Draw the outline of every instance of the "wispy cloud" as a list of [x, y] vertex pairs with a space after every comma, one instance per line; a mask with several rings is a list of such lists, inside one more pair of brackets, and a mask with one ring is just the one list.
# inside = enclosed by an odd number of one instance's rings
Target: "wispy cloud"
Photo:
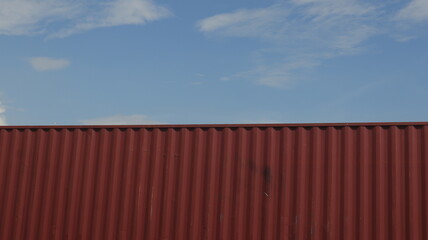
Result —
[[266, 37], [271, 38], [275, 37], [274, 30], [277, 26], [277, 24], [283, 20], [283, 15], [287, 13], [286, 9], [279, 7], [279, 5], [275, 5], [267, 8], [255, 9], [251, 10], [243, 9], [230, 13], [219, 14], [202, 20], [197, 23], [201, 31], [208, 33], [213, 32], [228, 36], [257, 37]]
[[141, 125], [148, 124], [162, 124], [162, 122], [155, 121], [150, 119], [150, 117], [146, 115], [140, 115], [136, 114], [138, 115], [118, 115], [93, 119], [83, 120], [79, 121], [83, 124], [88, 125], [136, 125], [143, 124]]
[[406, 7], [399, 11], [397, 15], [397, 19], [408, 20], [416, 21], [419, 22], [424, 21], [428, 21], [428, 0], [412, 0]]
[[198, 27], [202, 32], [224, 36], [233, 37], [253, 37], [265, 40], [281, 46], [286, 45], [290, 46], [298, 44], [304, 48], [323, 48], [334, 49], [340, 51], [347, 51], [356, 47], [369, 36], [376, 33], [376, 29], [371, 22], [375, 16], [375, 7], [349, 0], [326, 0], [322, 1], [314, 0], [293, 0], [270, 6], [266, 8], [248, 10], [243, 9], [230, 13], [216, 15], [202, 20], [198, 22]]
[[131, 24], [138, 25], [170, 16], [171, 12], [165, 7], [156, 5], [152, 0], [113, 0], [106, 2], [98, 2], [78, 0], [77, 1], [67, 0], [2, 0], [0, 3], [0, 34], [11, 35], [26, 35], [43, 34], [49, 37], [63, 37], [101, 27], [108, 27]]
[[[290, 0], [280, 2], [269, 7], [256, 9], [241, 9], [233, 12], [219, 14], [201, 20], [196, 24], [200, 31], [208, 35], [224, 37], [245, 37], [258, 39], [264, 43], [264, 48], [255, 51], [254, 58], [255, 65], [251, 70], [234, 74], [223, 78], [228, 79], [245, 78], [257, 83], [275, 87], [287, 86], [305, 75], [304, 73], [314, 67], [322, 64], [323, 60], [346, 55], [358, 54], [365, 51], [364, 43], [369, 39], [380, 34], [391, 34], [390, 29], [393, 24], [394, 13], [384, 10], [386, 4], [380, 5], [375, 1], [371, 4], [365, 1], [349, 0]], [[415, 0], [402, 10], [403, 14], [415, 4], [425, 8], [427, 0]], [[428, 11], [420, 10], [419, 18]]]
[[69, 27], [64, 28], [57, 32], [51, 35], [51, 37], [63, 37], [101, 27], [110, 27], [122, 25], [141, 25], [151, 21], [159, 20], [160, 19], [171, 16], [173, 14], [166, 8], [155, 4], [150, 0], [116, 0], [106, 4], [97, 6], [97, 7], [86, 9], [85, 13]]
[[318, 65], [318, 63], [310, 60], [306, 60], [298, 61], [297, 59], [294, 61], [285, 60], [276, 62], [263, 63], [263, 59], [254, 69], [247, 71], [243, 72], [239, 72], [232, 75], [219, 78], [223, 81], [238, 80], [251, 80], [257, 84], [273, 87], [288, 88], [292, 86], [297, 79], [298, 81], [301, 77], [298, 73], [302, 70], [306, 70]]
[[70, 61], [66, 59], [58, 59], [46, 57], [36, 57], [32, 58], [27, 59], [30, 64], [35, 70], [40, 71], [58, 70], [61, 69], [68, 67], [70, 65]]
[[5, 113], [6, 112], [6, 108], [2, 103], [1, 101], [0, 103], [0, 125], [7, 125]]

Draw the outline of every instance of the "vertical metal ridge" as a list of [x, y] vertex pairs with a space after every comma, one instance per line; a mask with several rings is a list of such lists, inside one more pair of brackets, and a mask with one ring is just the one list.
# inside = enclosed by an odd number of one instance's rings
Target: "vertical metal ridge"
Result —
[[[68, 228], [70, 223], [70, 217], [73, 213], [70, 212], [69, 206], [70, 202], [71, 194], [70, 190], [74, 187], [72, 180], [72, 176], [74, 167], [76, 160], [78, 151], [80, 151], [76, 131], [79, 131], [76, 129], [70, 129], [71, 147], [70, 154], [67, 158], [67, 163], [62, 166], [64, 170], [67, 174], [65, 175], [64, 186], [61, 188], [64, 188], [63, 196], [63, 200], [61, 201], [62, 221], [63, 238], [68, 238], [73, 236], [69, 236]], [[42, 204], [48, 209], [49, 209], [47, 205]], [[43, 239], [43, 235], [39, 238]], [[44, 224], [50, 224], [45, 222]], [[44, 200], [41, 201], [44, 203]]]
[[196, 172], [197, 171], [200, 164], [197, 157], [198, 157], [198, 148], [195, 148], [198, 144], [200, 142], [198, 136], [199, 138], [199, 130], [201, 129], [196, 128], [194, 129], [193, 130], [193, 134], [191, 137], [191, 144], [190, 146], [194, 148], [194, 151], [193, 151], [189, 154], [190, 162], [190, 167], [189, 178], [190, 182], [189, 199], [188, 211], [189, 209], [188, 218], [189, 223], [186, 227], [186, 236], [185, 234], [186, 239], [187, 239], [191, 238], [194, 231], [192, 231], [192, 227], [194, 227], [195, 211], [195, 200], [196, 196], [195, 192], [196, 186], [196, 182], [197, 182], [195, 178]]
[[309, 236], [307, 229], [308, 220], [308, 208], [309, 198], [308, 194], [309, 182], [309, 176], [308, 172], [309, 166], [309, 158], [307, 155], [308, 146], [309, 142], [307, 136], [307, 130], [304, 128], [297, 128], [297, 137], [296, 142], [297, 146], [296, 150], [296, 163], [297, 167], [296, 172], [297, 176], [296, 193], [296, 208], [295, 223], [296, 239], [300, 240], [307, 239]]
[[18, 207], [17, 205], [19, 190], [20, 183], [22, 182], [22, 165], [19, 160], [22, 159], [23, 153], [22, 149], [25, 149], [25, 139], [22, 135], [22, 130], [16, 133], [20, 137], [16, 140], [16, 144], [19, 146], [19, 150], [14, 151], [11, 157], [12, 161], [15, 161], [16, 165], [14, 163], [10, 170], [10, 174], [16, 176], [9, 184], [9, 193], [11, 194], [13, 193], [12, 197], [9, 199], [11, 203], [10, 205], [6, 205], [6, 217], [9, 213], [15, 216], [15, 221], [11, 222], [9, 226], [5, 226], [9, 233], [9, 237], [14, 235], [14, 226], [16, 223], [16, 211]]
[[247, 130], [243, 128], [239, 128], [237, 133], [237, 137], [236, 141], [237, 145], [237, 158], [238, 162], [237, 169], [238, 170], [236, 188], [238, 189], [236, 201], [238, 206], [236, 213], [237, 217], [237, 221], [235, 233], [235, 239], [248, 239], [248, 234], [245, 230], [247, 229], [248, 214], [249, 204], [249, 200], [247, 192], [249, 192], [248, 177], [249, 179], [248, 172], [249, 174], [247, 162], [248, 154], [248, 145], [249, 143], [247, 135]]
[[155, 139], [152, 144], [151, 148], [152, 154], [151, 156], [153, 163], [151, 167], [151, 172], [152, 172], [148, 196], [149, 200], [147, 213], [146, 232], [146, 239], [159, 239], [162, 202], [163, 193], [164, 191], [162, 188], [164, 183], [165, 165], [166, 154], [164, 152], [166, 141], [164, 133], [165, 129], [154, 129], [153, 132]]
[[83, 164], [82, 162], [85, 143], [83, 141], [84, 137], [81, 129], [77, 129], [73, 131], [73, 140], [74, 144], [72, 153], [70, 161], [70, 173], [68, 183], [69, 181], [69, 187], [67, 201], [67, 208], [66, 213], [68, 216], [65, 225], [66, 236], [72, 239], [78, 237], [77, 228], [77, 221], [79, 209], [80, 202], [81, 186], [81, 175], [83, 171], [81, 171]]
[[177, 191], [178, 192], [176, 209], [175, 222], [176, 223], [175, 232], [172, 236], [176, 236], [177, 239], [186, 239], [188, 235], [187, 236], [187, 232], [188, 227], [186, 223], [191, 221], [189, 221], [190, 197], [190, 191], [191, 181], [192, 165], [189, 148], [190, 149], [192, 139], [190, 137], [190, 132], [191, 130], [184, 128], [181, 132], [179, 143], [179, 170], [177, 185], [178, 188]]
[[405, 159], [404, 164], [404, 185], [405, 189], [404, 200], [404, 208], [405, 216], [404, 220], [405, 232], [405, 238], [407, 239], [411, 239], [410, 216], [410, 188], [409, 184], [410, 182], [409, 180], [410, 176], [409, 172], [410, 168], [409, 165], [410, 158], [409, 160], [410, 155], [409, 146], [409, 141], [408, 137], [410, 136], [409, 133], [408, 128], [404, 129], [403, 130], [403, 135], [401, 140], [404, 148], [403, 153], [403, 159]]
[[76, 160], [77, 162], [73, 175], [73, 179], [76, 184], [74, 190], [76, 192], [71, 194], [75, 197], [71, 202], [70, 206], [70, 211], [75, 211], [74, 217], [71, 221], [73, 225], [69, 230], [69, 234], [73, 235], [76, 239], [77, 238], [83, 239], [81, 225], [83, 213], [83, 205], [85, 196], [84, 193], [84, 188], [87, 183], [85, 181], [86, 172], [88, 171], [88, 165], [86, 161], [86, 155], [88, 151], [89, 146], [88, 137], [90, 131], [88, 130], [79, 129], [79, 134], [80, 150]]
[[198, 160], [203, 162], [203, 171], [202, 169], [203, 180], [201, 186], [201, 206], [199, 215], [200, 219], [201, 228], [199, 233], [202, 240], [207, 238], [208, 228], [209, 228], [208, 223], [208, 218], [209, 208], [208, 204], [209, 200], [209, 192], [213, 190], [209, 187], [211, 176], [211, 171], [210, 173], [212, 159], [209, 157], [211, 156], [210, 151], [212, 142], [213, 128], [203, 128], [204, 144], [204, 150], [202, 154], [202, 157]]
[[192, 186], [193, 190], [191, 194], [191, 206], [190, 210], [191, 216], [189, 228], [189, 238], [194, 239], [201, 239], [203, 229], [202, 220], [203, 204], [204, 200], [203, 195], [203, 184], [205, 184], [205, 165], [203, 160], [204, 156], [205, 146], [205, 142], [203, 137], [203, 133], [201, 128], [196, 128], [195, 133], [194, 140], [193, 144], [195, 149], [193, 156], [193, 163], [194, 165], [192, 173], [192, 180], [195, 184]]
[[181, 141], [181, 136], [183, 135], [184, 129], [177, 129], [177, 133], [174, 144], [175, 146], [174, 151], [175, 149], [174, 157], [175, 165], [174, 167], [175, 175], [174, 179], [172, 183], [174, 187], [175, 190], [173, 198], [170, 200], [173, 200], [172, 211], [171, 227], [170, 234], [170, 238], [174, 238], [176, 231], [177, 233], [177, 224], [179, 204], [178, 197], [179, 199], [179, 194], [180, 174], [183, 166], [181, 163], [183, 160], [182, 152], [181, 152], [183, 144], [183, 143], [179, 142]]
[[[218, 239], [227, 239], [232, 237], [231, 233], [233, 221], [231, 213], [233, 209], [232, 205], [234, 200], [233, 195], [234, 195], [232, 183], [232, 169], [233, 163], [237, 161], [231, 157], [231, 152], [232, 142], [230, 137], [232, 129], [226, 128], [223, 132], [220, 144], [221, 149], [220, 162], [221, 166], [219, 180], [219, 193], [217, 197], [217, 200], [219, 204], [219, 214], [217, 217], [217, 226], [216, 231], [218, 234]], [[222, 192], [225, 195], [222, 198]]]
[[279, 129], [269, 128], [268, 127], [266, 135], [266, 142], [265, 140], [266, 147], [265, 154], [266, 164], [265, 168], [263, 172], [264, 178], [264, 192], [266, 193], [264, 206], [265, 206], [263, 220], [265, 222], [265, 226], [262, 230], [262, 239], [277, 239], [278, 237], [277, 226], [276, 222], [278, 218], [277, 215], [280, 215], [278, 211], [279, 193], [280, 192], [279, 185], [280, 178], [279, 173], [279, 147], [280, 141], [279, 136], [280, 138]]
[[111, 233], [109, 226], [109, 222], [112, 218], [111, 216], [113, 211], [112, 206], [114, 206], [114, 199], [111, 198], [114, 187], [113, 183], [114, 179], [115, 165], [115, 161], [114, 161], [117, 150], [117, 140], [119, 137], [118, 131], [120, 130], [116, 128], [114, 129], [109, 129], [110, 133], [110, 138], [108, 142], [106, 142], [106, 149], [108, 149], [105, 156], [107, 164], [106, 175], [105, 181], [102, 182], [107, 186], [102, 197], [105, 199], [103, 216], [104, 216], [103, 222], [102, 222], [104, 230], [101, 235], [103, 239], [107, 239]]
[[111, 170], [109, 175], [110, 177], [110, 190], [106, 198], [110, 200], [107, 206], [107, 210], [106, 217], [107, 220], [106, 225], [106, 239], [117, 239], [117, 231], [116, 233], [119, 218], [120, 198], [121, 197], [120, 193], [123, 164], [126, 160], [124, 157], [124, 147], [125, 140], [123, 131], [120, 129], [113, 129], [113, 140], [110, 147], [111, 151]]
[[155, 212], [154, 216], [156, 216], [156, 220], [154, 223], [156, 226], [154, 233], [155, 239], [161, 239], [162, 235], [161, 237], [163, 227], [162, 223], [165, 206], [164, 198], [166, 193], [167, 173], [170, 164], [168, 160], [169, 160], [169, 142], [171, 142], [170, 134], [172, 130], [171, 128], [167, 129], [161, 129], [162, 143], [162, 148], [158, 148], [159, 154], [162, 160], [160, 160], [160, 170], [155, 172], [159, 172], [159, 185], [155, 188], [158, 192], [158, 200], [156, 201], [158, 212]]
[[345, 127], [344, 131], [343, 150], [342, 154], [343, 161], [343, 172], [344, 176], [343, 191], [344, 196], [343, 201], [344, 206], [343, 217], [343, 226], [344, 224], [342, 239], [355, 240], [357, 239], [357, 226], [356, 224], [358, 220], [356, 212], [357, 212], [357, 187], [357, 167], [355, 145], [355, 130], [350, 127]]
[[163, 191], [162, 198], [162, 204], [160, 217], [159, 238], [162, 239], [167, 239], [172, 237], [171, 233], [173, 230], [174, 211], [173, 204], [175, 203], [176, 195], [176, 190], [175, 183], [176, 181], [178, 156], [176, 148], [177, 146], [176, 142], [177, 134], [177, 130], [170, 128], [163, 134], [166, 134], [165, 143], [165, 151], [164, 159], [165, 157], [164, 172], [165, 180], [162, 187]]
[[423, 239], [427, 239], [428, 237], [428, 205], [427, 207], [428, 199], [428, 145], [428, 128], [427, 126], [423, 126], [421, 130], [422, 131], [420, 140], [422, 153], [421, 151], [421, 164], [422, 166], [420, 170], [421, 170], [422, 181], [421, 188], [422, 186], [421, 193], [421, 198], [422, 196], [421, 203], [422, 203], [421, 210], [423, 218], [422, 217], [423, 235]]
[[206, 239], [217, 239], [218, 223], [218, 218], [223, 214], [219, 212], [220, 208], [220, 203], [218, 200], [218, 196], [221, 195], [221, 185], [223, 166], [222, 162], [221, 155], [222, 150], [220, 142], [222, 136], [222, 132], [214, 128], [210, 128], [211, 134], [210, 136], [211, 140], [208, 151], [210, 153], [207, 159], [209, 162], [209, 172], [208, 177], [209, 181], [207, 187], [209, 189], [207, 192], [207, 206], [206, 204], [207, 219], [206, 226], [207, 224]]
[[424, 126], [423, 126], [421, 130], [421, 137], [420, 141], [421, 145], [421, 164], [422, 166], [420, 170], [421, 170], [422, 181], [421, 188], [422, 186], [421, 193], [421, 201], [422, 205], [421, 208], [422, 216], [423, 235], [423, 239], [427, 239], [428, 237], [428, 207], [426, 203], [428, 202], [428, 175], [427, 177], [428, 171], [428, 135], [428, 127]]
[[315, 166], [314, 157], [314, 147], [316, 144], [313, 139], [314, 139], [314, 128], [309, 128], [307, 133], [309, 136], [307, 142], [307, 146], [309, 146], [309, 149], [306, 149], [307, 153], [306, 157], [308, 158], [307, 187], [307, 193], [308, 197], [306, 206], [307, 208], [307, 214], [306, 233], [307, 239], [309, 239], [313, 238], [313, 212], [311, 211], [313, 202], [314, 200], [314, 196], [312, 186]]
[[24, 238], [29, 238], [29, 236], [34, 236], [32, 237], [37, 238], [39, 233], [40, 227], [40, 212], [42, 208], [44, 195], [43, 196], [44, 188], [43, 182], [45, 177], [44, 170], [46, 167], [46, 163], [45, 159], [46, 157], [45, 153], [47, 149], [47, 136], [44, 129], [39, 129], [37, 132], [38, 136], [38, 140], [36, 144], [36, 149], [35, 156], [36, 166], [34, 169], [34, 173], [32, 182], [33, 184], [31, 188], [33, 189], [31, 196], [29, 209], [28, 224], [27, 236]]
[[401, 239], [405, 239], [405, 213], [405, 187], [404, 180], [405, 174], [404, 161], [401, 160], [403, 149], [399, 147], [401, 146], [401, 133], [398, 127], [393, 126], [391, 130], [391, 139], [392, 143], [391, 147], [392, 155], [392, 163], [393, 165], [392, 170], [393, 182], [394, 188], [392, 189], [393, 193], [393, 200], [392, 207], [393, 221], [392, 225], [393, 227], [393, 231], [392, 238], [397, 240]]
[[407, 142], [409, 165], [409, 173], [408, 177], [409, 191], [409, 219], [412, 219], [412, 224], [409, 223], [410, 227], [410, 239], [414, 239], [417, 240], [422, 239], [422, 228], [421, 224], [422, 222], [421, 207], [422, 205], [420, 201], [421, 200], [419, 196], [421, 187], [421, 177], [418, 170], [420, 169], [419, 153], [418, 144], [416, 144], [416, 128], [412, 126], [408, 128], [408, 135]]
[[224, 196], [225, 189], [224, 188], [223, 182], [225, 178], [224, 173], [226, 172], [224, 159], [225, 159], [224, 155], [225, 151], [223, 143], [225, 133], [224, 129], [216, 129], [217, 136], [217, 141], [216, 143], [217, 147], [215, 151], [217, 151], [217, 163], [216, 180], [215, 178], [216, 184], [216, 194], [213, 195], [215, 206], [215, 210], [213, 213], [213, 221], [215, 225], [212, 228], [212, 235], [211, 239], [216, 239], [220, 238], [220, 227], [221, 223], [224, 219], [224, 211], [222, 211], [222, 199]]
[[339, 165], [338, 170], [339, 168], [338, 177], [339, 181], [338, 182], [338, 190], [337, 194], [339, 195], [339, 222], [338, 227], [339, 233], [338, 231], [339, 238], [344, 239], [344, 226], [345, 218], [344, 214], [345, 210], [344, 207], [345, 203], [344, 198], [345, 200], [345, 191], [344, 187], [345, 183], [345, 174], [344, 176], [345, 170], [344, 172], [345, 166], [345, 160], [344, 158], [345, 154], [344, 150], [345, 146], [346, 128], [348, 127], [342, 127], [339, 129], [335, 129], [337, 130], [338, 138], [338, 153], [337, 153], [339, 160]]
[[214, 129], [212, 128], [203, 128], [204, 144], [204, 150], [202, 156], [202, 158], [198, 160], [204, 162], [203, 173], [203, 180], [201, 190], [201, 195], [202, 197], [200, 213], [201, 225], [200, 233], [201, 239], [206, 239], [208, 236], [208, 228], [209, 228], [208, 224], [209, 210], [210, 212], [209, 205], [209, 193], [213, 190], [210, 188], [210, 184], [212, 176], [211, 167], [212, 159], [210, 151], [212, 148]]
[[326, 232], [324, 224], [325, 220], [325, 207], [326, 185], [325, 181], [326, 177], [325, 173], [326, 165], [326, 159], [324, 158], [325, 154], [325, 143], [319, 140], [325, 135], [325, 129], [315, 128], [313, 131], [313, 139], [314, 143], [313, 156], [314, 165], [313, 188], [313, 202], [311, 212], [313, 212], [313, 220], [311, 226], [311, 238], [315, 240], [320, 240], [325, 239]]
[[13, 217], [15, 214], [15, 212], [17, 188], [16, 186], [19, 180], [18, 178], [19, 172], [20, 151], [17, 149], [22, 148], [22, 139], [18, 131], [19, 130], [12, 130], [12, 140], [10, 146], [9, 144], [10, 149], [9, 153], [10, 159], [10, 163], [5, 174], [6, 176], [6, 180], [4, 184], [5, 198], [3, 201], [3, 210], [1, 214], [4, 215], [5, 219], [9, 219], [11, 220], [2, 222], [1, 231], [1, 237], [4, 239], [9, 239], [12, 234], [12, 230], [14, 223]]
[[105, 219], [106, 207], [108, 199], [105, 196], [107, 191], [108, 191], [106, 182], [108, 182], [109, 163], [108, 154], [110, 150], [109, 145], [111, 134], [109, 129], [101, 129], [99, 133], [98, 144], [98, 149], [96, 157], [98, 158], [96, 175], [95, 186], [95, 200], [96, 204], [94, 204], [94, 223], [97, 223], [92, 225], [92, 234], [91, 239], [104, 239]]
[[132, 189], [136, 189], [136, 184], [132, 181], [133, 179], [132, 171], [135, 158], [136, 146], [135, 147], [136, 139], [135, 141], [136, 130], [128, 128], [123, 132], [123, 136], [122, 167], [121, 176], [119, 181], [118, 202], [118, 216], [116, 220], [117, 224], [111, 227], [115, 228], [115, 238], [129, 239], [131, 231], [132, 225], [130, 222], [130, 217], [132, 214], [130, 206], [131, 206], [131, 199]]
[[56, 181], [55, 176], [57, 172], [57, 164], [56, 153], [58, 148], [57, 145], [57, 130], [53, 129], [48, 131], [47, 134], [48, 136], [46, 160], [47, 161], [46, 166], [43, 171], [45, 172], [45, 181], [43, 185], [45, 186], [44, 191], [43, 189], [44, 200], [42, 201], [40, 217], [41, 228], [39, 233], [41, 239], [45, 239], [49, 238], [51, 234], [49, 231], [51, 224], [52, 226], [51, 217], [52, 207], [54, 198], [55, 186]]
[[272, 128], [268, 127], [262, 129], [263, 136], [260, 143], [261, 151], [260, 155], [261, 157], [261, 166], [258, 170], [258, 175], [259, 173], [261, 179], [260, 183], [262, 191], [261, 200], [259, 223], [258, 225], [260, 226], [259, 235], [258, 239], [262, 239], [267, 237], [266, 230], [269, 227], [267, 215], [269, 213], [268, 209], [270, 204], [269, 199], [273, 193], [269, 188], [270, 183], [272, 176], [272, 170], [269, 162], [272, 158], [270, 150], [272, 143], [269, 138]]
[[386, 229], [387, 233], [384, 234], [389, 238], [387, 239], [392, 239], [393, 225], [393, 214], [391, 210], [393, 207], [393, 188], [394, 190], [393, 181], [393, 166], [392, 155], [391, 146], [392, 140], [391, 127], [389, 127], [384, 131], [385, 139], [385, 148], [384, 148], [387, 164], [386, 178], [387, 192], [386, 200], [388, 204], [386, 210], [385, 208], [386, 213], [386, 217], [387, 225]]
[[249, 159], [250, 169], [250, 193], [248, 197], [250, 199], [249, 208], [250, 213], [249, 218], [248, 229], [250, 229], [250, 234], [249, 239], [260, 239], [261, 235], [261, 229], [263, 223], [259, 222], [261, 218], [262, 204], [262, 200], [264, 196], [263, 188], [262, 184], [263, 180], [262, 177], [263, 165], [262, 150], [261, 139], [263, 139], [261, 130], [257, 128], [254, 128], [250, 130], [251, 132], [251, 146], [250, 155], [254, 157]]
[[329, 177], [327, 185], [328, 199], [328, 211], [327, 222], [330, 224], [327, 226], [328, 234], [328, 239], [340, 239], [340, 203], [341, 205], [340, 199], [341, 195], [340, 190], [340, 152], [339, 148], [340, 140], [338, 130], [333, 127], [328, 127], [328, 146], [329, 170]]
[[[26, 201], [27, 201], [30, 189], [29, 189], [31, 173], [32, 161], [31, 157], [34, 147], [33, 141], [34, 135], [30, 129], [25, 129], [23, 135], [23, 145], [21, 162], [22, 164], [20, 173], [19, 177], [20, 183], [18, 187], [18, 193], [16, 201], [17, 206], [15, 213], [15, 220], [13, 231], [12, 239], [23, 239], [23, 235], [25, 230], [25, 219], [27, 215], [27, 206]], [[0, 145], [4, 143], [3, 141]]]
[[373, 220], [371, 216], [373, 210], [371, 202], [372, 190], [372, 183], [371, 164], [370, 151], [369, 147], [372, 143], [370, 140], [369, 131], [365, 126], [361, 131], [360, 139], [359, 139], [361, 146], [361, 153], [360, 158], [361, 164], [361, 174], [360, 179], [362, 180], [360, 188], [361, 198], [361, 206], [362, 210], [361, 215], [361, 224], [360, 222], [361, 230], [361, 239], [372, 239], [372, 230]]
[[297, 189], [300, 183], [299, 180], [299, 158], [299, 144], [298, 146], [300, 134], [299, 128], [292, 129], [293, 135], [293, 148], [292, 157], [291, 161], [293, 174], [292, 177], [292, 185], [290, 194], [292, 195], [292, 199], [290, 217], [292, 222], [291, 227], [291, 235], [294, 240], [298, 237], [299, 216], [298, 215], [299, 197], [298, 193], [302, 190]]
[[373, 239], [385, 239], [385, 236], [380, 236], [379, 233], [384, 233], [382, 228], [384, 228], [385, 220], [386, 220], [384, 216], [382, 216], [384, 213], [384, 206], [385, 208], [384, 198], [385, 186], [383, 185], [382, 176], [384, 176], [382, 173], [382, 166], [384, 163], [382, 148], [382, 134], [380, 126], [376, 126], [373, 131], [373, 140], [374, 144], [373, 151], [373, 157], [374, 161], [373, 163], [374, 169], [373, 174], [373, 178], [375, 182], [373, 188], [374, 204], [373, 202], [374, 208], [374, 234]]
[[[0, 213], [4, 213], [5, 205], [4, 207], [5, 201], [8, 195], [6, 193], [6, 184], [8, 180], [8, 167], [11, 162], [9, 158], [8, 159], [9, 153], [11, 149], [12, 143], [10, 135], [11, 130], [1, 129], [0, 130], [0, 144], [1, 148], [0, 155], [0, 191], [4, 191], [0, 196]], [[0, 220], [0, 236], [3, 237], [3, 234], [5, 230], [4, 227], [6, 223], [6, 221], [10, 220], [5, 218], [6, 217], [1, 217]]]
[[379, 127], [378, 126], [372, 127], [371, 126], [370, 137], [371, 142], [369, 154], [371, 163], [371, 167], [370, 172], [372, 183], [370, 197], [371, 195], [370, 201], [371, 209], [372, 209], [370, 217], [372, 220], [373, 225], [372, 225], [370, 234], [372, 239], [376, 239], [378, 223], [377, 206], [378, 191], [377, 186], [378, 178], [376, 174], [377, 168], [379, 164], [377, 159], [376, 158], [376, 148], [378, 147], [378, 143], [376, 141], [376, 129]]
[[[239, 187], [239, 183], [241, 182], [242, 174], [240, 166], [242, 162], [242, 157], [241, 153], [242, 151], [240, 145], [243, 144], [239, 142], [240, 132], [241, 127], [237, 129], [233, 130], [233, 135], [231, 132], [231, 140], [233, 148], [230, 149], [232, 161], [234, 162], [233, 167], [231, 171], [233, 175], [232, 179], [233, 199], [231, 209], [232, 223], [230, 227], [230, 238], [235, 238], [238, 236], [239, 226], [239, 222], [242, 222], [241, 215], [239, 211], [241, 205], [245, 204], [245, 202], [239, 202], [239, 196], [242, 195], [242, 191]], [[224, 238], [227, 239], [229, 238]]]
[[68, 183], [66, 182], [67, 176], [69, 170], [68, 159], [71, 149], [71, 142], [68, 137], [69, 133], [69, 129], [62, 129], [59, 133], [59, 144], [58, 142], [59, 149], [58, 164], [57, 169], [58, 173], [56, 181], [56, 190], [54, 196], [55, 200], [53, 206], [52, 219], [54, 224], [51, 230], [53, 233], [53, 239], [61, 239], [64, 237], [63, 228], [63, 224], [65, 220], [64, 214], [65, 210], [66, 192]]
[[380, 126], [376, 126], [374, 132], [374, 138], [375, 144], [374, 153], [375, 169], [374, 176], [376, 180], [375, 193], [376, 200], [374, 204], [375, 204], [376, 208], [375, 216], [377, 216], [375, 223], [376, 229], [374, 238], [382, 240], [390, 239], [386, 235], [387, 219], [386, 208], [388, 207], [386, 199], [387, 199], [387, 189], [385, 177], [387, 176], [385, 168], [387, 168], [387, 164], [384, 149], [384, 134], [382, 129]]
[[97, 158], [95, 158], [96, 150], [98, 146], [96, 145], [98, 133], [94, 130], [90, 129], [86, 133], [86, 147], [85, 156], [83, 160], [86, 166], [82, 177], [82, 187], [81, 208], [81, 212], [79, 221], [80, 225], [79, 230], [79, 235], [81, 235], [82, 239], [90, 239], [91, 224], [93, 217], [93, 210], [95, 207], [93, 201], [94, 197], [96, 176], [97, 162]]
[[276, 239], [281, 239], [282, 235], [282, 229], [285, 229], [284, 222], [285, 217], [284, 210], [284, 205], [283, 201], [285, 193], [285, 173], [284, 169], [285, 165], [284, 151], [282, 151], [283, 147], [285, 144], [285, 128], [279, 128], [277, 133], [278, 137], [278, 144], [277, 148], [278, 152], [278, 185], [277, 200], [277, 204], [276, 209], [278, 210], [277, 214], [277, 218], [272, 220], [276, 226]]
[[294, 169], [293, 158], [293, 137], [292, 133], [293, 133], [292, 129], [286, 128], [284, 134], [285, 141], [284, 152], [284, 157], [283, 161], [286, 162], [283, 164], [285, 176], [284, 181], [285, 188], [283, 197], [284, 196], [281, 200], [284, 204], [284, 219], [282, 231], [280, 237], [287, 239], [294, 239], [293, 230], [294, 226], [293, 199], [294, 182], [293, 175], [295, 173]]
[[149, 157], [151, 153], [151, 141], [148, 140], [151, 139], [151, 132], [147, 129], [143, 129], [139, 132], [137, 141], [138, 151], [136, 154], [136, 165], [134, 171], [135, 181], [136, 187], [133, 192], [135, 197], [133, 199], [133, 204], [130, 205], [135, 209], [132, 218], [132, 233], [131, 237], [134, 239], [143, 239], [146, 231], [147, 221], [146, 219], [147, 213], [148, 200], [149, 182], [152, 171], [151, 170], [151, 165], [152, 161], [149, 161]]

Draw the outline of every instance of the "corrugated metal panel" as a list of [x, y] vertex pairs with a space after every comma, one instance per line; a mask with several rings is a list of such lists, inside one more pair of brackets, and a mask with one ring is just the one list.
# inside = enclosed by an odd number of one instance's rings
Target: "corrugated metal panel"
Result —
[[0, 127], [0, 239], [261, 239], [370, 240], [381, 239], [405, 240], [428, 240], [428, 214], [428, 123], [371, 124], [271, 125], [158, 126], [60, 127]]

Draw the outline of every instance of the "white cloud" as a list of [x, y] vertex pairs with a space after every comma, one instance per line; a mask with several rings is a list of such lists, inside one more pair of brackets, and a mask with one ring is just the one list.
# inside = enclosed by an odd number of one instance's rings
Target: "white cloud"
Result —
[[277, 87], [286, 86], [296, 79], [297, 73], [305, 71], [319, 64], [324, 59], [357, 53], [363, 49], [362, 44], [369, 38], [382, 32], [378, 27], [375, 19], [379, 17], [376, 7], [359, 1], [349, 0], [293, 0], [272, 5], [269, 7], [249, 10], [243, 9], [234, 12], [220, 14], [201, 20], [197, 24], [200, 31], [206, 34], [228, 37], [249, 37], [261, 40], [269, 45], [267, 47], [258, 51], [255, 58], [256, 66], [251, 70], [222, 78], [224, 79], [243, 78], [250, 79], [259, 84]]
[[274, 5], [273, 7], [251, 10], [243, 9], [235, 12], [216, 15], [202, 20], [197, 23], [201, 31], [208, 32], [219, 31], [226, 35], [235, 36], [259, 36], [265, 34], [272, 34], [264, 30], [272, 31], [268, 28], [274, 27], [274, 23], [281, 20], [282, 16], [285, 12], [284, 10]]
[[114, 116], [99, 118], [85, 120], [79, 121], [83, 124], [88, 125], [130, 125], [151, 124], [163, 124], [160, 122], [151, 120], [147, 115], [116, 115]]
[[43, 0], [0, 0], [0, 34], [11, 35], [30, 35], [44, 32], [49, 22], [57, 20], [63, 20], [72, 17], [76, 10], [76, 6], [74, 6], [67, 1]]
[[28, 61], [35, 70], [40, 71], [57, 70], [62, 69], [70, 65], [70, 61], [65, 59], [58, 59], [46, 57], [36, 57], [32, 58], [28, 58]]
[[64, 37], [73, 34], [101, 27], [107, 27], [131, 24], [139, 25], [170, 16], [171, 12], [167, 8], [157, 5], [151, 0], [113, 0], [106, 2], [98, 2], [77, 0], [0, 0], [0, 34], [11, 35], [21, 35], [44, 34], [50, 37]]
[[1, 101], [0, 104], [0, 126], [3, 125], [7, 125], [5, 113], [6, 112], [6, 108], [2, 103]]
[[88, 13], [82, 16], [81, 20], [76, 21], [74, 25], [63, 29], [51, 35], [51, 37], [63, 37], [93, 29], [103, 27], [109, 27], [123, 25], [141, 25], [151, 21], [159, 20], [160, 19], [171, 16], [172, 14], [167, 8], [155, 5], [151, 0], [116, 0], [101, 6], [98, 10], [88, 10]]
[[428, 21], [428, 0], [413, 0], [404, 8], [397, 14], [397, 19], [400, 20], [424, 21]]

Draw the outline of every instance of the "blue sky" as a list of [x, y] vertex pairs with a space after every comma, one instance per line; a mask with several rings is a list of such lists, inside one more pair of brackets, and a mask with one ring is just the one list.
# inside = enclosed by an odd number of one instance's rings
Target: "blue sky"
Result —
[[0, 0], [0, 125], [147, 124], [224, 123], [360, 122], [375, 121], [428, 121], [428, 4], [428, 0], [282, 0], [246, 0], [224, 1], [190, 0], [184, 1], [154, 0]]

